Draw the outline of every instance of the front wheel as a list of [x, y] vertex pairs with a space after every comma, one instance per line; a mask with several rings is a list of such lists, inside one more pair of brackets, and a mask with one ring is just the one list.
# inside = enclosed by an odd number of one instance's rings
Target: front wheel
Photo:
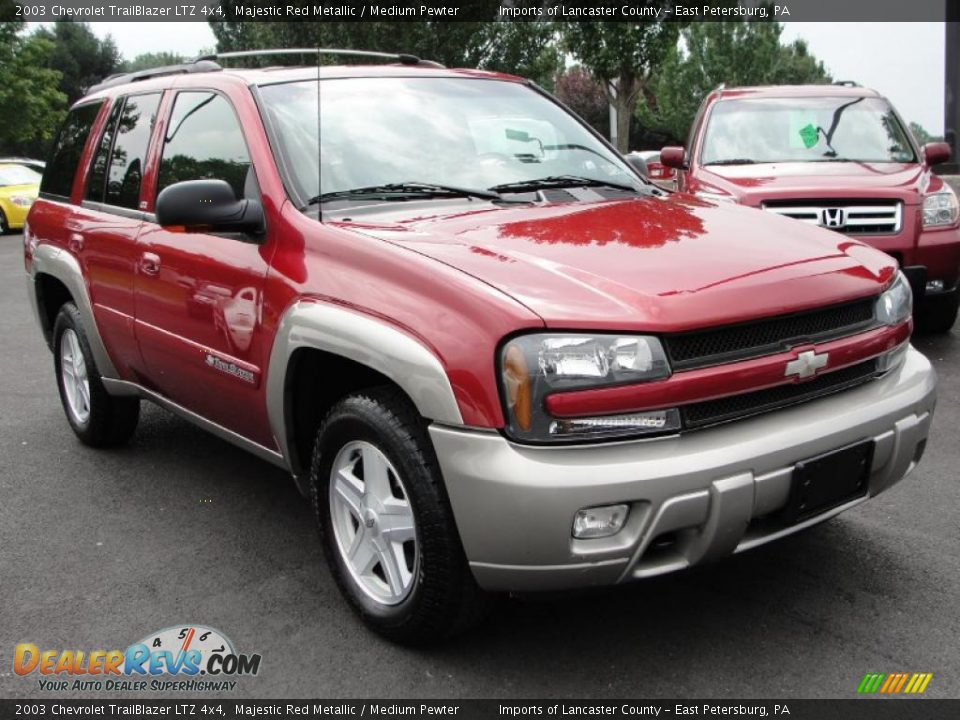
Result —
[[410, 644], [421, 644], [443, 639], [467, 628], [481, 616], [484, 599], [469, 570], [450, 509], [437, 462], [422, 420], [403, 394], [391, 388], [379, 388], [346, 397], [330, 411], [317, 433], [310, 478], [313, 504], [329, 566], [342, 592], [367, 625], [390, 640]]
[[79, 312], [73, 303], [68, 302], [60, 308], [54, 324], [54, 358], [60, 396], [68, 422], [76, 435], [83, 443], [95, 447], [107, 447], [122, 444], [131, 437], [137, 426], [139, 417], [139, 398], [113, 397], [105, 389], [95, 363]]

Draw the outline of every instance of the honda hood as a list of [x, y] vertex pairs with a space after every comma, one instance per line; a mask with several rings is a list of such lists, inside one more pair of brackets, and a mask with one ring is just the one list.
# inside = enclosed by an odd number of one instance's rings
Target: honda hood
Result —
[[739, 203], [753, 206], [769, 199], [834, 198], [861, 198], [898, 199], [908, 205], [919, 204], [931, 181], [931, 174], [924, 166], [914, 163], [814, 162], [787, 162], [740, 165], [700, 167], [696, 174], [696, 189], [727, 195]]

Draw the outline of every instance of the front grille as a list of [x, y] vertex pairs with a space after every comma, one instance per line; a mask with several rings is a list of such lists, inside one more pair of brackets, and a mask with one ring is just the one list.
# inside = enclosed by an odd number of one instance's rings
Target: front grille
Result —
[[877, 376], [877, 363], [875, 359], [822, 375], [808, 382], [782, 385], [758, 391], [680, 407], [684, 429], [695, 429], [743, 418], [800, 403], [831, 394], [865, 383]]
[[885, 235], [898, 233], [902, 226], [902, 203], [894, 200], [854, 199], [850, 200], [836, 199], [804, 199], [800, 200], [775, 200], [763, 202], [762, 209], [849, 235]]
[[684, 370], [783, 352], [798, 344], [817, 343], [862, 332], [875, 324], [874, 297], [850, 303], [748, 323], [664, 336], [663, 341], [674, 370]]

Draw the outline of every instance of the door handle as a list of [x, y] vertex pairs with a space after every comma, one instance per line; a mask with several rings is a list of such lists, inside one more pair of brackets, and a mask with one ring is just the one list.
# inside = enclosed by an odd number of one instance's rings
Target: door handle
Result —
[[154, 253], [146, 252], [142, 254], [140, 261], [140, 269], [143, 274], [151, 276], [155, 276], [159, 275], [161, 262], [160, 257]]
[[68, 241], [68, 249], [75, 254], [79, 253], [83, 250], [84, 244], [84, 239], [83, 235], [77, 232], [71, 232]]

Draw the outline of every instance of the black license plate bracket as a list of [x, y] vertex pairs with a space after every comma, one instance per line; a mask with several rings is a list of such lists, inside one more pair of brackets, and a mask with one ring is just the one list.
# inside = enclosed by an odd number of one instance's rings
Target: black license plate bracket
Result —
[[792, 475], [790, 494], [782, 516], [785, 523], [792, 524], [805, 520], [859, 497], [867, 494], [875, 443], [871, 440], [858, 443], [796, 463]]

